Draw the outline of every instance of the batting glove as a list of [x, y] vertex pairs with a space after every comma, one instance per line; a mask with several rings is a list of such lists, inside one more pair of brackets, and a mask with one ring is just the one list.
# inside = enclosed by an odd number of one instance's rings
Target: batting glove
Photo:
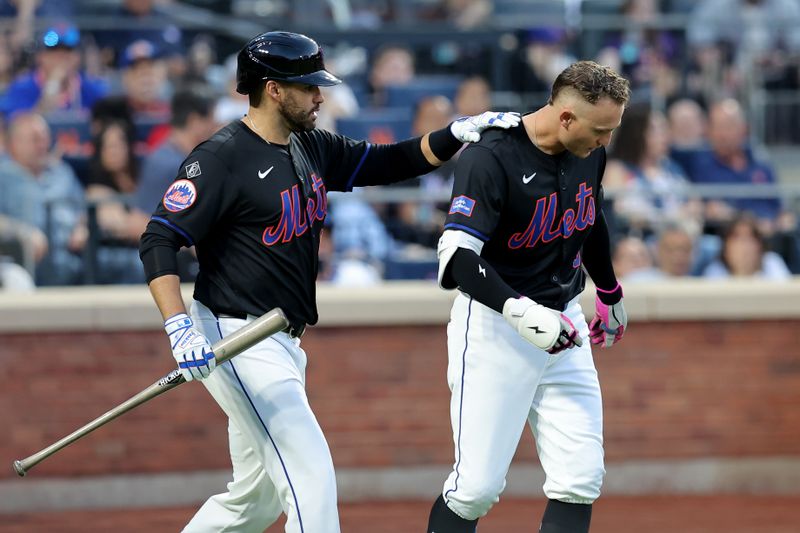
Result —
[[479, 115], [463, 117], [453, 122], [450, 127], [451, 133], [459, 140], [464, 143], [471, 142], [478, 142], [481, 137], [480, 133], [486, 129], [492, 127], [496, 127], [506, 129], [517, 126], [520, 122], [520, 117], [519, 113], [513, 112], [494, 112], [488, 111]]
[[622, 289], [618, 282], [616, 289], [608, 291], [597, 288], [596, 307], [596, 314], [589, 324], [591, 343], [606, 348], [610, 347], [623, 337], [628, 321], [622, 298]]
[[526, 297], [510, 298], [505, 302], [503, 309], [503, 315], [507, 322], [527, 341], [535, 346], [552, 354], [556, 354], [566, 349], [576, 346], [582, 346], [582, 340], [570, 319], [562, 313], [541, 305]]
[[209, 376], [216, 366], [216, 361], [210, 344], [207, 338], [195, 328], [191, 318], [183, 312], [167, 319], [165, 323], [165, 330], [169, 338], [174, 357], [185, 380], [190, 381], [194, 379], [200, 380]]

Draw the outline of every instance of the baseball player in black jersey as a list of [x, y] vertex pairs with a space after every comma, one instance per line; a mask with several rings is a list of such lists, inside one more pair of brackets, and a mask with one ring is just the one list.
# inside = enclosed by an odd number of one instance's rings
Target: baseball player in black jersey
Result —
[[[355, 186], [385, 184], [427, 173], [457, 152], [465, 142], [477, 141], [487, 126], [510, 127], [519, 124], [519, 115], [490, 112], [457, 120], [447, 128], [391, 145], [375, 145], [314, 129], [317, 113], [324, 100], [319, 88], [341, 82], [324, 68], [321, 48], [307, 36], [284, 32], [267, 32], [252, 39], [238, 54], [237, 91], [249, 95], [250, 105], [247, 116], [228, 125], [191, 151], [154, 213], [141, 240], [140, 252], [152, 294], [163, 316], [174, 356], [186, 380], [200, 379], [229, 417], [229, 442], [234, 477], [226, 492], [210, 497], [186, 527], [188, 532], [262, 532], [283, 513], [287, 514], [286, 532], [326, 533], [339, 531], [334, 473], [329, 448], [308, 403], [304, 388], [306, 356], [299, 343], [306, 325], [317, 323], [315, 292], [320, 235], [327, 212], [327, 190], [348, 191]], [[292, 325], [216, 369], [210, 346], [273, 307], [281, 307]], [[199, 264], [191, 313], [187, 314], [181, 297], [175, 255], [180, 247], [195, 245]]]
[[[526, 422], [531, 428], [546, 477], [544, 491], [549, 500], [539, 532], [546, 533], [585, 533], [589, 528], [592, 502], [598, 497], [604, 473], [601, 394], [589, 341], [608, 348], [622, 337], [627, 321], [622, 302], [622, 291], [611, 266], [608, 230], [601, 207], [606, 146], [620, 121], [629, 96], [628, 82], [607, 68], [586, 60], [569, 66], [555, 79], [548, 105], [522, 117], [523, 128], [486, 131], [479, 143], [468, 146], [460, 156], [456, 168], [452, 202], [439, 245], [439, 281], [442, 288], [460, 290], [452, 308], [448, 332], [448, 383], [451, 389], [451, 419], [455, 449], [455, 465], [430, 513], [428, 533], [474, 533], [478, 519], [486, 514], [504, 489], [506, 475]], [[597, 287], [596, 316], [587, 327], [578, 299], [585, 286], [585, 268]]]

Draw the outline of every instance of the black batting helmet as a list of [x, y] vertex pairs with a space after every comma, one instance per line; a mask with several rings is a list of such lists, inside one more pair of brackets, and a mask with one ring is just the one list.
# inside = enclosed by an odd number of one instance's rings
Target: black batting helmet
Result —
[[248, 94], [264, 80], [275, 80], [300, 83], [317, 86], [331, 86], [341, 83], [341, 80], [325, 70], [322, 49], [313, 39], [301, 34], [279, 31], [262, 33], [250, 40], [239, 53], [237, 57], [237, 93]]

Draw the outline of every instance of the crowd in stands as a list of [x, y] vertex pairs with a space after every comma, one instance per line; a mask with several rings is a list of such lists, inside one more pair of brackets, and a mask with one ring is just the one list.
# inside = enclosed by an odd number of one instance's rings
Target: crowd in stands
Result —
[[[612, 142], [604, 181], [607, 215], [613, 226], [615, 266], [623, 280], [640, 281], [686, 276], [783, 278], [800, 273], [800, 250], [795, 206], [775, 195], [698, 195], [695, 185], [775, 185], [782, 180], [751, 128], [748, 100], [759, 90], [800, 89], [800, 4], [792, 0], [636, 0], [572, 2], [465, 0], [374, 2], [347, 1], [348, 12], [335, 11], [330, 2], [308, 0], [281, 4], [280, 20], [302, 24], [302, 13], [320, 13], [338, 27], [378, 29], [388, 24], [435, 24], [464, 30], [500, 27], [514, 38], [502, 42], [506, 52], [503, 78], [469, 40], [420, 46], [394, 41], [360, 48], [346, 43], [326, 43], [328, 67], [347, 81], [327, 91], [317, 126], [380, 144], [443, 127], [457, 117], [505, 107], [522, 112], [541, 104], [556, 74], [575, 59], [591, 58], [614, 67], [631, 80], [634, 97]], [[0, 15], [6, 23], [0, 39], [0, 288], [26, 290], [49, 285], [143, 283], [143, 273], [137, 254], [138, 237], [189, 151], [227, 122], [243, 117], [248, 100], [235, 92], [235, 49], [223, 54], [213, 29], [185, 31], [166, 8], [177, 1], [131, 0], [91, 3], [93, 14], [112, 16], [120, 27], [79, 28], [84, 1], [0, 0]], [[386, 188], [399, 199], [375, 202], [359, 194], [332, 196], [321, 256], [320, 280], [362, 286], [386, 279], [435, 278], [435, 247], [442, 228], [455, 162], [450, 162], [428, 175]], [[242, 2], [184, 2], [207, 5], [227, 15], [247, 14]], [[182, 253], [181, 277], [188, 282], [196, 272], [191, 249]], [[608, 29], [580, 28], [580, 17], [608, 16]], [[795, 123], [800, 113], [794, 108], [766, 119]], [[783, 129], [779, 141], [799, 142], [797, 126]], [[663, 23], [670, 16], [683, 16], [687, 26]], [[509, 93], [520, 96], [516, 101], [499, 97]]]

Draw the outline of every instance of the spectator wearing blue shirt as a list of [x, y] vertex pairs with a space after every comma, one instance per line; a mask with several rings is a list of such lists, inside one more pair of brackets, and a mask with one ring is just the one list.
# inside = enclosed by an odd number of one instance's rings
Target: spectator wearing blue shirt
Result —
[[37, 43], [36, 64], [34, 69], [20, 75], [13, 80], [0, 100], [0, 110], [7, 118], [19, 111], [32, 110], [44, 114], [56, 111], [88, 112], [94, 102], [106, 95], [108, 89], [104, 81], [87, 76], [80, 68], [81, 58], [78, 48], [80, 43], [80, 33], [76, 27], [67, 23], [59, 23], [47, 29]]
[[[747, 125], [742, 108], [736, 100], [728, 98], [715, 103], [710, 109], [707, 133], [709, 148], [696, 152], [688, 163], [688, 173], [692, 182], [700, 184], [743, 185], [775, 184], [777, 181], [775, 172], [771, 164], [759, 158], [747, 144]], [[729, 222], [738, 212], [750, 212], [758, 218], [766, 231], [770, 234], [776, 230], [782, 210], [781, 201], [777, 198], [766, 198], [750, 197], [744, 198], [710, 199], [706, 205], [706, 219], [711, 224], [723, 224]]]
[[80, 283], [82, 279], [82, 252], [88, 236], [84, 218], [85, 199], [83, 190], [71, 167], [50, 153], [51, 136], [48, 125], [39, 114], [25, 112], [16, 114], [10, 123], [8, 138], [8, 157], [0, 158], [0, 214], [20, 223], [35, 227], [46, 235], [48, 243], [48, 253], [36, 268], [36, 285], [64, 285]]

